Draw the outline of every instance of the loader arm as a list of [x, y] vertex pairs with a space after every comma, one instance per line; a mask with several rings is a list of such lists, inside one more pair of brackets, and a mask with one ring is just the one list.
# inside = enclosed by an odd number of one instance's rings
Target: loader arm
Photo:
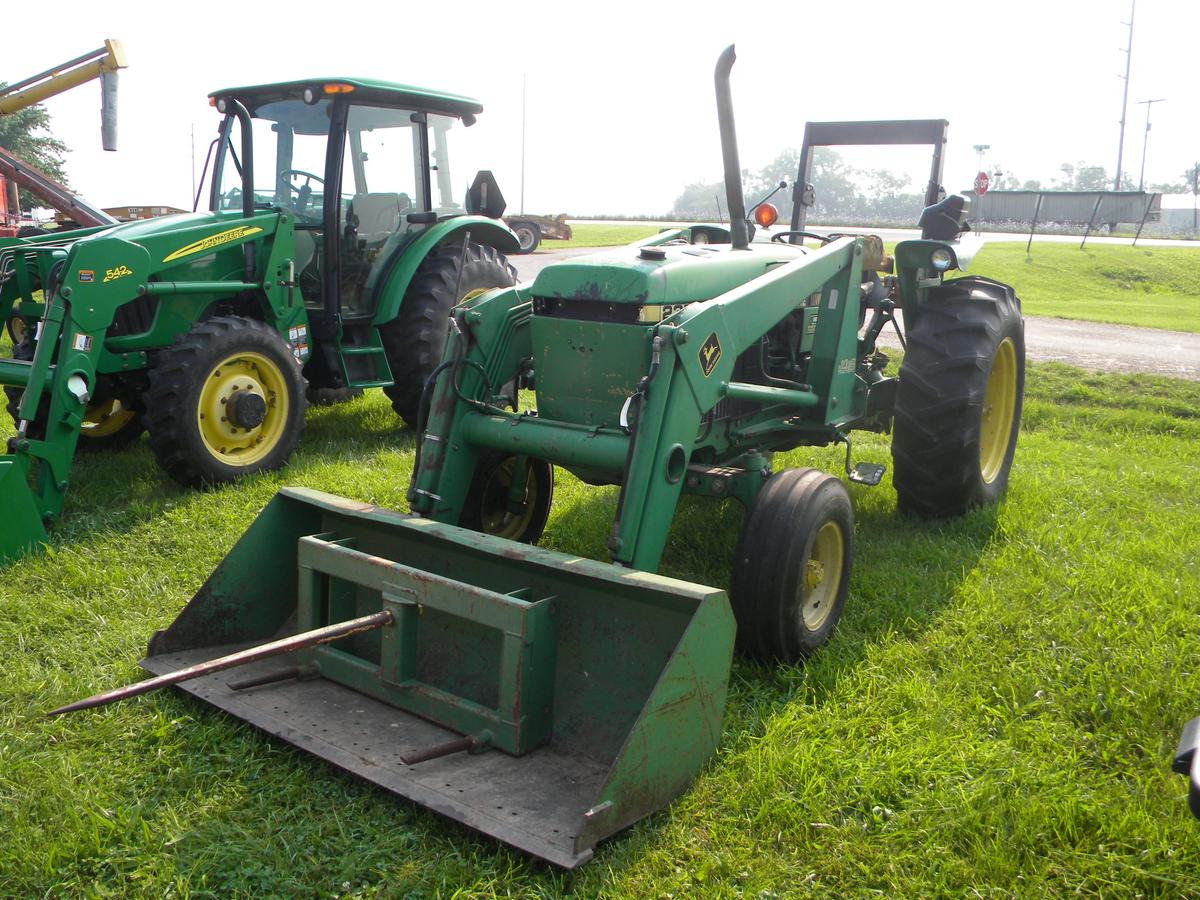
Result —
[[[857, 381], [857, 330], [862, 252], [860, 240], [845, 237], [818, 251], [802, 255], [709, 300], [690, 304], [655, 327], [613, 326], [614, 346], [601, 348], [617, 366], [631, 364], [619, 347], [641, 340], [649, 363], [633, 377], [645, 376], [637, 393], [636, 425], [621, 428], [616, 421], [596, 427], [502, 410], [487, 391], [519, 375], [521, 360], [535, 357], [527, 292], [538, 288], [517, 288], [485, 295], [459, 307], [443, 359], [448, 371], [433, 390], [428, 425], [410, 496], [414, 512], [456, 525], [480, 453], [486, 450], [545, 459], [622, 487], [609, 547], [614, 563], [655, 572], [705, 415], [726, 399], [750, 400], [761, 407], [741, 424], [748, 437], [722, 449], [729, 460], [794, 441], [803, 428], [832, 440], [838, 424], [860, 415], [866, 399]], [[810, 383], [786, 388], [734, 382], [734, 361], [782, 319], [803, 306], [814, 293], [821, 296], [818, 316], [825, 321], [813, 348]], [[752, 464], [738, 489], [738, 497], [753, 496], [762, 463]], [[755, 425], [775, 426], [766, 438], [756, 436]], [[801, 416], [803, 423], [779, 425]]]

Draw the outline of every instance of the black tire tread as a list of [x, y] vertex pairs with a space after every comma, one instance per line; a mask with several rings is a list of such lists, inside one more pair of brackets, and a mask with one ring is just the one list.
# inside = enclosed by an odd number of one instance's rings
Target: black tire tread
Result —
[[[1024, 329], [1019, 300], [1010, 287], [987, 279], [968, 277], [950, 281], [931, 291], [908, 338], [894, 412], [892, 450], [893, 480], [901, 510], [929, 519], [961, 515], [971, 508], [997, 499], [1006, 486], [1020, 420], [1024, 377]], [[979, 426], [985, 388], [997, 348], [1006, 336], [1013, 338], [1017, 355], [1017, 395], [1013, 429], [1005, 464], [992, 485], [983, 484], [979, 471]]]
[[[840, 480], [817, 469], [799, 468], [776, 472], [762, 488], [748, 514], [736, 547], [729, 595], [737, 623], [737, 646], [744, 655], [766, 662], [777, 661], [793, 663], [808, 657], [835, 629], [846, 598], [853, 557], [853, 515], [848, 493]], [[846, 560], [838, 597], [825, 625], [818, 634], [801, 639], [785, 622], [789, 609], [786, 600], [795, 596], [797, 580], [803, 577], [812, 539], [825, 519], [821, 517], [826, 508], [839, 510], [845, 517]]]
[[[498, 451], [486, 451], [480, 454], [471, 483], [464, 501], [458, 524], [462, 527], [475, 531], [483, 532], [482, 513], [483, 494], [492, 471], [507, 459], [509, 455]], [[539, 481], [538, 503], [534, 515], [523, 532], [516, 540], [522, 543], [535, 544], [540, 538], [547, 524], [553, 501], [554, 477], [553, 466], [547, 460], [529, 456], [530, 476]]]
[[462, 245], [446, 244], [434, 249], [419, 266], [406, 292], [396, 319], [380, 327], [380, 334], [394, 384], [384, 389], [396, 413], [413, 428], [417, 426], [419, 404], [424, 382], [440, 362], [444, 347], [450, 312], [459, 299], [454, 292], [458, 285], [460, 296], [475, 288], [510, 286], [517, 282], [516, 270], [499, 251], [490, 246], [471, 243], [467, 246], [464, 275], [459, 283], [459, 270], [462, 263]]

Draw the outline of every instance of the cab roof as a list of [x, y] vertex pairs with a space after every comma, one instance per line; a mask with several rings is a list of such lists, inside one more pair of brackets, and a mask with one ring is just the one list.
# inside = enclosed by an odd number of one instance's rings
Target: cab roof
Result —
[[[312, 88], [323, 94], [324, 85], [347, 85], [354, 89], [348, 93], [350, 98], [359, 102], [444, 113], [458, 117], [479, 115], [483, 106], [473, 98], [414, 86], [371, 79], [328, 77], [222, 89], [209, 94], [212, 98], [235, 97], [253, 107], [269, 101], [300, 96], [305, 88]], [[343, 93], [329, 96], [348, 96]]]

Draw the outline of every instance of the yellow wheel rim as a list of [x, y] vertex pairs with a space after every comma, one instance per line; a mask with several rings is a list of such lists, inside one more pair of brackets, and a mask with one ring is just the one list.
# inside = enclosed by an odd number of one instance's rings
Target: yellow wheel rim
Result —
[[136, 415], [134, 411], [124, 407], [120, 400], [114, 399], [105, 402], [89, 405], [86, 410], [80, 432], [82, 438], [101, 438], [110, 436], [120, 431], [134, 419]]
[[469, 290], [462, 296], [458, 302], [460, 304], [464, 304], [478, 297], [495, 289], [494, 287], [482, 287]]
[[[231, 466], [250, 466], [267, 456], [279, 443], [284, 433], [289, 414], [289, 400], [285, 378], [277, 364], [264, 355], [249, 352], [230, 355], [212, 369], [201, 388], [197, 412], [197, 422], [200, 436], [205, 446], [214, 457]], [[266, 407], [262, 421], [253, 427], [241, 427], [230, 414], [234, 410], [226, 405], [239, 392], [248, 392], [262, 398]]]
[[493, 470], [482, 492], [480, 522], [484, 533], [512, 540], [518, 540], [532, 523], [540, 501], [539, 485], [532, 466], [527, 471], [522, 507], [519, 514], [512, 513], [509, 508], [508, 493], [514, 475], [515, 457], [509, 457]]
[[817, 532], [810, 555], [805, 567], [801, 596], [801, 614], [804, 625], [809, 631], [817, 631], [826, 623], [833, 609], [841, 584], [845, 550], [845, 540], [840, 524], [829, 520]]
[[1007, 455], [1015, 411], [1017, 391], [1017, 363], [1015, 347], [1011, 338], [1005, 338], [997, 349], [985, 389], [980, 430], [980, 468], [983, 481], [990, 484], [998, 477]]

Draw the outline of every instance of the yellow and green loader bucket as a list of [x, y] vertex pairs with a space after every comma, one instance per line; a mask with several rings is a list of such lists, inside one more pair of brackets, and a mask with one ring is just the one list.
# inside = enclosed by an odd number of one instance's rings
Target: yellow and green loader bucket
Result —
[[298, 747], [441, 814], [559, 866], [573, 868], [590, 859], [596, 843], [660, 808], [685, 789], [715, 748], [721, 731], [735, 626], [724, 591], [532, 547], [309, 490], [285, 489], [274, 498], [171, 626], [153, 636], [143, 668], [160, 676], [253, 646], [349, 622], [348, 636], [182, 682], [181, 689]]

